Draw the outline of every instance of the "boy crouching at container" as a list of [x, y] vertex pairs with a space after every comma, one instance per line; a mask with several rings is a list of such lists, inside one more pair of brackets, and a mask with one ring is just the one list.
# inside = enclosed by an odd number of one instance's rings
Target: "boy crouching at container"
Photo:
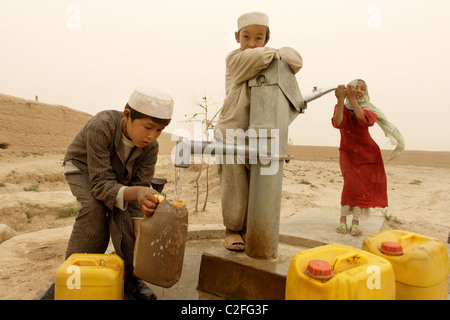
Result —
[[[123, 112], [110, 110], [100, 112], [86, 123], [69, 146], [64, 159], [64, 174], [73, 194], [81, 204], [81, 209], [75, 221], [66, 252], [66, 259], [75, 253], [104, 253], [111, 239], [117, 254], [125, 261], [125, 276], [124, 291], [129, 298], [135, 300], [152, 300], [157, 298], [144, 282], [133, 275], [133, 255], [135, 241], [142, 215], [152, 215], [159, 201], [154, 196], [157, 192], [150, 187], [154, 173], [159, 149], [157, 139], [171, 120], [173, 109], [173, 99], [167, 94], [152, 88], [138, 87], [132, 94]], [[54, 293], [50, 292], [54, 284], [47, 292], [44, 298], [53, 298]]]

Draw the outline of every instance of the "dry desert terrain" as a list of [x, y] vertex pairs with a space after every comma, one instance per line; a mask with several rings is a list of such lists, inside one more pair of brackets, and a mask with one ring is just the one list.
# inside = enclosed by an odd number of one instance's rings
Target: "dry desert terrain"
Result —
[[[64, 253], [74, 220], [78, 204], [65, 181], [61, 165], [66, 148], [77, 132], [91, 116], [64, 106], [47, 104], [0, 94], [0, 143], [7, 149], [0, 149], [0, 271], [0, 299], [5, 300], [33, 299], [54, 274], [59, 265], [63, 263]], [[386, 218], [382, 229], [395, 228], [431, 236], [443, 241], [450, 252], [450, 245], [447, 241], [450, 230], [450, 152], [407, 151], [402, 156], [385, 164], [388, 181], [389, 208], [373, 210], [372, 214]], [[290, 146], [289, 151], [296, 159], [284, 165], [281, 219], [288, 217], [305, 208], [322, 208], [336, 211], [336, 224], [339, 218], [340, 196], [343, 182], [339, 167], [337, 147]], [[199, 210], [195, 213], [196, 191], [196, 180], [201, 166], [195, 165], [186, 170], [183, 182], [182, 198], [186, 203], [190, 213], [189, 224], [222, 224], [219, 183], [215, 165], [209, 166], [209, 192], [206, 210], [202, 211], [206, 182], [204, 169], [199, 180]], [[169, 154], [174, 144], [169, 134], [164, 134], [159, 138], [161, 152], [155, 176], [168, 179], [164, 191], [170, 199], [173, 195], [175, 170]], [[389, 151], [382, 151], [387, 158]]]

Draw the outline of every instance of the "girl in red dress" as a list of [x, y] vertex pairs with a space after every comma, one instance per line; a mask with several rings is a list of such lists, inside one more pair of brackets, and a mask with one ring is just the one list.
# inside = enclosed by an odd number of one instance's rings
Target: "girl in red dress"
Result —
[[335, 230], [339, 233], [347, 233], [347, 215], [353, 215], [350, 233], [355, 236], [360, 236], [362, 232], [359, 226], [359, 218], [370, 216], [370, 208], [378, 207], [383, 208], [388, 207], [387, 192], [387, 184], [385, 171], [380, 149], [369, 133], [369, 128], [377, 122], [388, 137], [397, 142], [397, 147], [394, 151], [394, 157], [404, 150], [404, 142], [400, 133], [370, 101], [366, 84], [363, 80], [357, 79], [348, 84], [347, 88], [343, 85], [338, 86], [335, 92], [337, 102], [332, 120], [332, 125], [340, 130], [341, 137], [340, 148], [340, 166], [344, 182], [341, 198], [341, 213], [340, 222]]

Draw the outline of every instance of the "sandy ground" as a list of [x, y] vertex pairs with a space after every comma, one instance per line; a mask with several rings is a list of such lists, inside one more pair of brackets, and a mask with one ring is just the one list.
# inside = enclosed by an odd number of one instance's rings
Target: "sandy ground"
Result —
[[[64, 213], [76, 210], [78, 205], [64, 179], [61, 164], [67, 144], [89, 116], [61, 106], [49, 106], [41, 103], [0, 95], [0, 121], [10, 123], [7, 118], [13, 112], [8, 107], [13, 104], [15, 116], [22, 117], [21, 126], [0, 128], [0, 143], [10, 143], [9, 149], [0, 149], [0, 223], [9, 226], [13, 231], [13, 236], [5, 241], [0, 237], [0, 300], [14, 300], [33, 299], [54, 275], [58, 267], [63, 263], [64, 253], [75, 217], [59, 217]], [[397, 160], [386, 163], [388, 186], [389, 208], [372, 210], [372, 214], [386, 218], [383, 229], [393, 228], [419, 233], [442, 240], [450, 252], [450, 244], [446, 243], [450, 228], [449, 210], [450, 206], [450, 153], [416, 152], [407, 152]], [[305, 208], [321, 208], [336, 211], [336, 224], [339, 218], [340, 198], [343, 183], [339, 168], [337, 148], [290, 146], [290, 152], [298, 159], [284, 165], [281, 220]], [[196, 180], [201, 166], [195, 165], [185, 171], [181, 198], [186, 202], [189, 212], [189, 224], [222, 224], [219, 183], [215, 165], [211, 165], [209, 171], [209, 192], [206, 210], [202, 211], [205, 194], [205, 166], [199, 181], [199, 205], [196, 213]], [[173, 199], [175, 171], [169, 153], [173, 145], [166, 135], [160, 141], [162, 153], [158, 160], [156, 176], [168, 179], [164, 192]], [[49, 112], [56, 108], [62, 114], [46, 127], [46, 117], [29, 119], [23, 115]], [[56, 133], [63, 137], [55, 142], [51, 140]], [[50, 153], [45, 152], [49, 143], [54, 143]], [[44, 137], [37, 134], [43, 128], [47, 128]], [[63, 128], [69, 117], [72, 124]]]

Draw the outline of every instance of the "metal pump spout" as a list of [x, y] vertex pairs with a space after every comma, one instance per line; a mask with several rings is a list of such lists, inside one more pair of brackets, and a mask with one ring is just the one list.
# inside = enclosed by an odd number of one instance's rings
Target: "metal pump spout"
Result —
[[[275, 150], [268, 150], [267, 146], [263, 145], [258, 146], [251, 144], [229, 144], [216, 141], [212, 142], [204, 141], [195, 141], [182, 139], [177, 141], [175, 151], [175, 157], [174, 166], [180, 168], [188, 168], [191, 164], [191, 155], [206, 156], [216, 156], [216, 163], [222, 163], [225, 161], [227, 156], [236, 156], [241, 159], [247, 159], [250, 163], [275, 161], [281, 159], [281, 157], [277, 155]], [[221, 160], [217, 160], [219, 156]]]
[[202, 141], [195, 141], [183, 139], [177, 141], [175, 152], [175, 167], [186, 168], [190, 167], [191, 161], [191, 155], [199, 155], [203, 156], [208, 155], [215, 155], [219, 156], [234, 155], [241, 156], [248, 158], [252, 156], [252, 154], [256, 154], [256, 149], [253, 149], [247, 145], [241, 144], [228, 144], [215, 141], [214, 142]]

